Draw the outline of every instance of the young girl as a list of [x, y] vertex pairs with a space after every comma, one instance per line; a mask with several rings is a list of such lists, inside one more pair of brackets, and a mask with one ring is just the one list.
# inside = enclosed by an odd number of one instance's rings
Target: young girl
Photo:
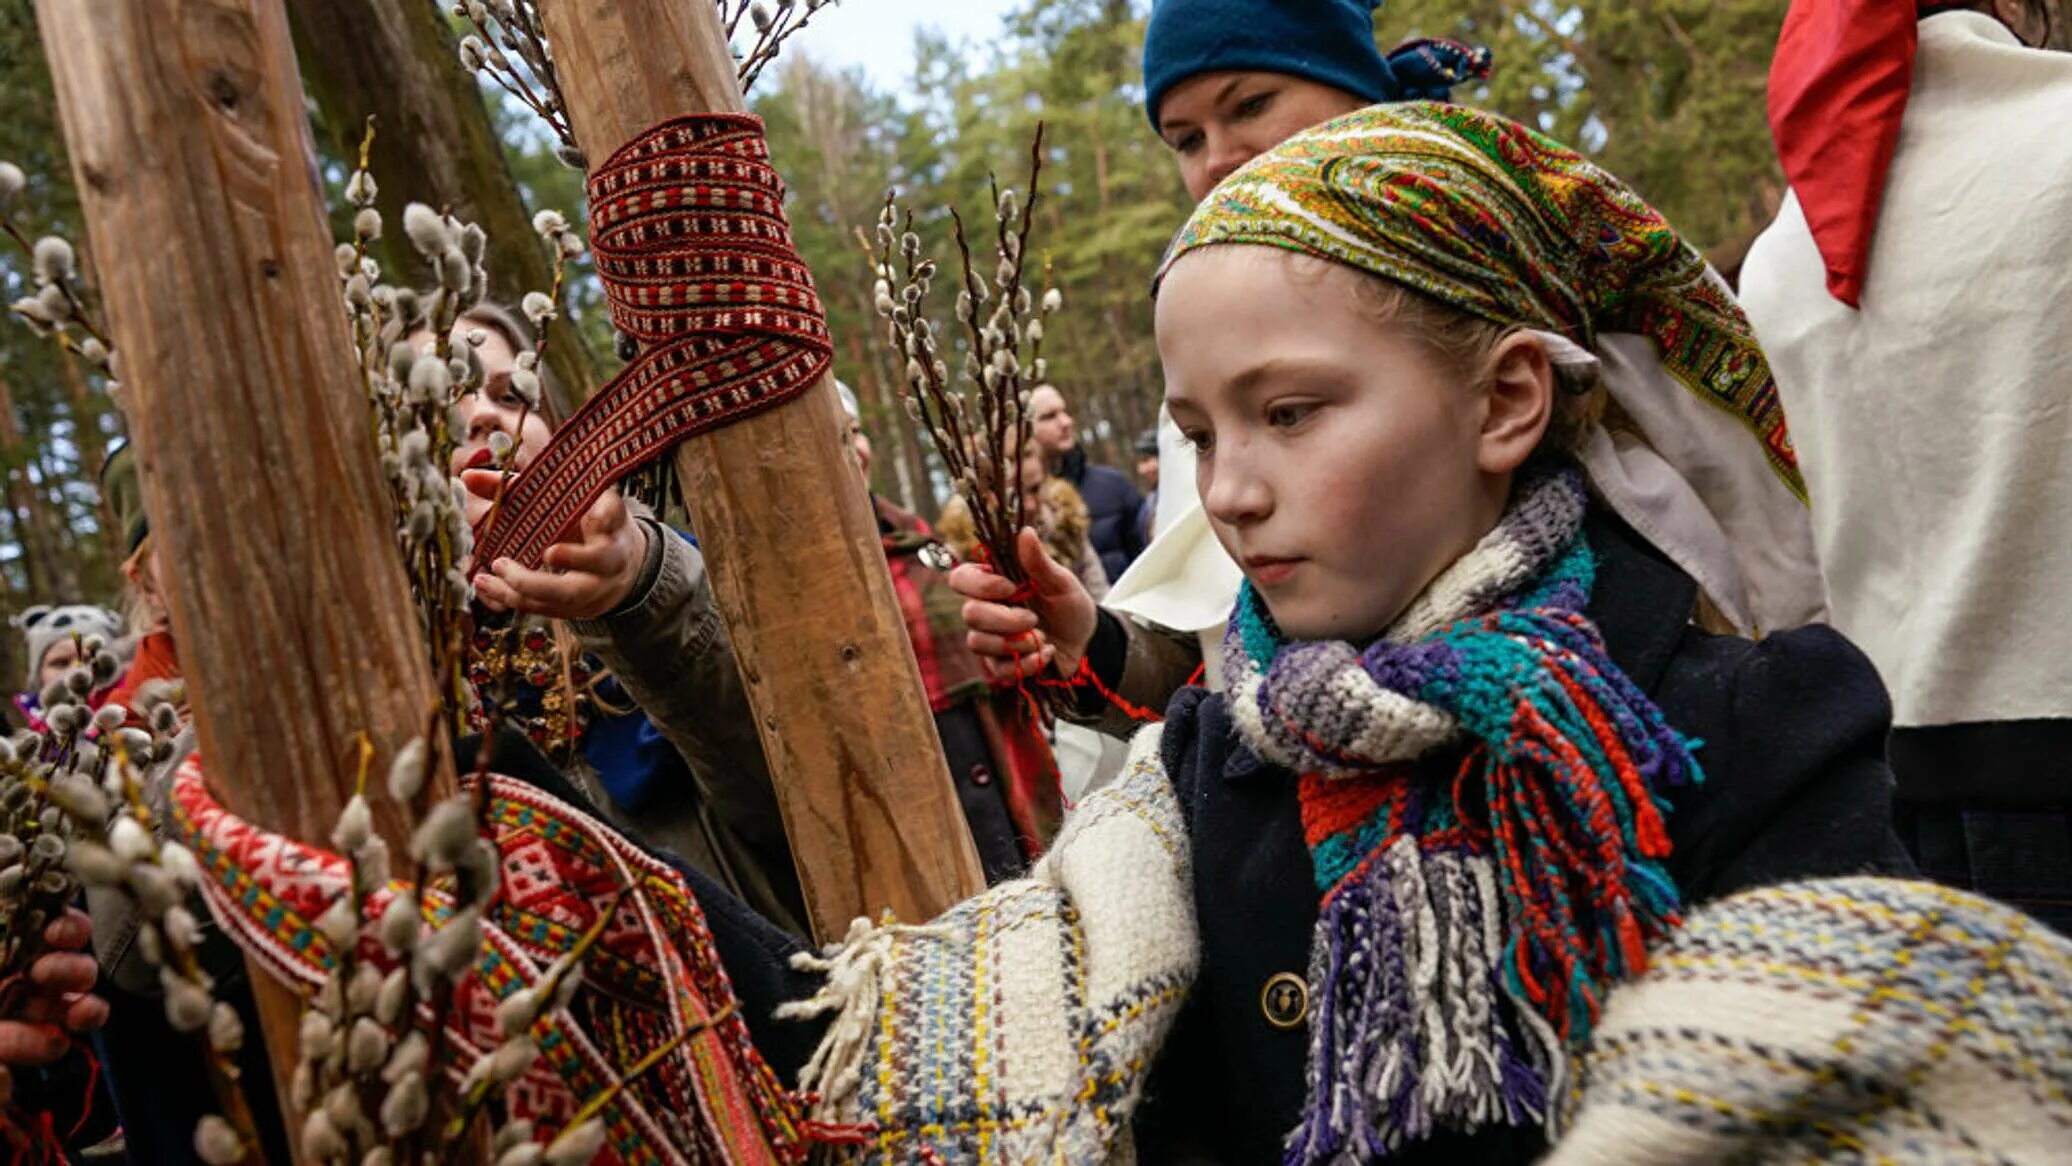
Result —
[[[130, 646], [120, 642], [123, 621], [116, 612], [90, 604], [35, 605], [12, 619], [22, 633], [26, 650], [27, 670], [25, 687], [15, 696], [15, 704], [30, 729], [43, 729], [41, 694], [51, 685], [63, 679], [75, 667], [89, 662], [81, 647], [86, 636], [98, 636], [113, 651], [121, 653]], [[96, 708], [117, 678], [111, 677], [88, 700]]]
[[[1489, 50], [1441, 40], [1413, 40], [1384, 55], [1374, 41], [1375, 0], [1305, 0], [1295, 3], [1254, 0], [1157, 0], [1147, 25], [1143, 54], [1145, 109], [1153, 128], [1172, 152], [1188, 195], [1197, 200], [1243, 163], [1305, 129], [1373, 103], [1445, 98], [1452, 87], [1488, 75], [1492, 60]], [[1161, 708], [1206, 665], [1210, 686], [1220, 685], [1217, 646], [1240, 576], [1198, 512], [1191, 457], [1166, 423], [1161, 475], [1166, 483], [1154, 540], [1123, 575], [1109, 577], [1110, 595], [1091, 595], [1064, 573], [1046, 573], [1037, 580], [1042, 633], [1087, 659], [1101, 685], [1132, 705]], [[1063, 715], [1124, 737], [1137, 727], [1120, 702], [1108, 702], [1089, 684]]]
[[[1715, 925], [1682, 913], [1719, 896], [1793, 877], [1908, 870], [1890, 830], [1885, 697], [1860, 654], [1829, 628], [1807, 627], [1751, 642], [1695, 626], [1705, 607], [1799, 602], [1805, 580], [1749, 546], [1795, 513], [1797, 480], [1767, 369], [1736, 307], [1696, 254], [1645, 202], [1579, 156], [1501, 118], [1451, 106], [1410, 104], [1367, 108], [1292, 139], [1226, 180], [1197, 210], [1165, 261], [1156, 319], [1171, 411], [1199, 452], [1199, 486], [1216, 535], [1247, 575], [1226, 643], [1226, 695], [1187, 689], [1134, 744], [1127, 774], [1083, 803], [1032, 875], [963, 904], [923, 927], [858, 927], [818, 966], [832, 973], [820, 995], [788, 1012], [835, 1017], [803, 1079], [835, 1130], [875, 1161], [1100, 1161], [1135, 1147], [1143, 1161], [1528, 1161], [1541, 1153], [1569, 1068], [1620, 985], [1649, 967], [1649, 949]], [[1009, 616], [982, 594], [966, 609], [972, 622]], [[974, 635], [997, 655], [1022, 650], [1001, 636]]]

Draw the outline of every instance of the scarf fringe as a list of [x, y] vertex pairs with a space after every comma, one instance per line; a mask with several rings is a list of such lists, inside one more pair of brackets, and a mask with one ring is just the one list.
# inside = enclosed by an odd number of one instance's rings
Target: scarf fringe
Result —
[[1679, 923], [1679, 894], [1661, 863], [1670, 853], [1665, 804], [1656, 790], [1702, 780], [1688, 746], [1633, 683], [1606, 660], [1595, 630], [1575, 614], [1514, 611], [1492, 618], [1493, 628], [1545, 657], [1537, 690], [1508, 698], [1510, 733], [1480, 747], [1492, 848], [1501, 870], [1505, 918], [1513, 924], [1503, 966], [1507, 989], [1531, 1003], [1566, 1043], [1586, 1040], [1611, 986], [1646, 970], [1646, 946], [1666, 936]]
[[773, 1014], [780, 1019], [809, 1019], [834, 1014], [824, 1037], [799, 1075], [799, 1093], [811, 1099], [815, 1123], [831, 1123], [862, 1083], [862, 1070], [878, 1026], [883, 977], [901, 939], [946, 933], [943, 928], [885, 922], [874, 924], [858, 916], [841, 942], [827, 946], [819, 956], [804, 951], [791, 956], [794, 969], [826, 977], [813, 997], [779, 1005]]
[[1421, 852], [1414, 838], [1402, 836], [1341, 883], [1325, 906], [1309, 973], [1318, 1000], [1311, 1024], [1308, 1082], [1312, 1104], [1285, 1146], [1286, 1166], [1379, 1159], [1441, 1127], [1470, 1131], [1492, 1124], [1524, 1125], [1544, 1122], [1563, 1083], [1565, 1057], [1558, 1036], [1504, 988], [1497, 960], [1502, 950], [1500, 893], [1490, 857], [1453, 850]]
[[[1497, 529], [1437, 581], [1387, 635], [1369, 646], [1286, 642], [1250, 590], [1227, 643], [1239, 729], [1262, 755], [1299, 758], [1305, 831], [1324, 898], [1312, 951], [1308, 1106], [1284, 1145], [1286, 1166], [1372, 1162], [1441, 1128], [1468, 1131], [1495, 1124], [1552, 1126], [1572, 1048], [1586, 1040], [1613, 985], [1646, 971], [1647, 949], [1678, 925], [1679, 894], [1668, 874], [1667, 790], [1703, 780], [1688, 743], [1611, 659], [1584, 612], [1596, 564], [1580, 531], [1586, 496], [1574, 473], [1562, 472], [1523, 485]], [[1443, 744], [1459, 743], [1458, 768], [1450, 784], [1429, 771]], [[1440, 740], [1412, 731], [1441, 724]]]

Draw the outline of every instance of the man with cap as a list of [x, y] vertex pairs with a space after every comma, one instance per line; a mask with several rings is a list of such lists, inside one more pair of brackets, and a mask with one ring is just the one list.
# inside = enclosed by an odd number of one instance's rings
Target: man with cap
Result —
[[1142, 539], [1147, 546], [1154, 536], [1160, 480], [1158, 428], [1154, 426], [1141, 431], [1134, 445], [1137, 475], [1147, 488], [1139, 511], [1138, 525]]

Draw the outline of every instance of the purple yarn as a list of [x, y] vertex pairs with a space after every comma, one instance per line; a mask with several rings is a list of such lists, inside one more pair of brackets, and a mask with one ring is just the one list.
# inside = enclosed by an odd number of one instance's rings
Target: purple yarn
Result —
[[[1371, 863], [1355, 884], [1342, 887], [1324, 907], [1317, 929], [1321, 942], [1312, 962], [1312, 991], [1318, 1007], [1311, 1019], [1309, 1080], [1312, 1102], [1286, 1143], [1283, 1166], [1309, 1166], [1338, 1160], [1349, 1140], [1356, 1139], [1365, 1160], [1387, 1155], [1391, 1142], [1421, 1137], [1430, 1130], [1431, 1117], [1420, 1095], [1418, 1071], [1422, 1046], [1416, 1034], [1404, 940], [1404, 924], [1385, 860]], [[1393, 1053], [1400, 1075], [1386, 1096], [1379, 1096], [1381, 1069]]]
[[1383, 689], [1416, 698], [1432, 683], [1458, 681], [1460, 654], [1453, 644], [1442, 641], [1428, 641], [1408, 646], [1380, 643], [1369, 647], [1361, 658], [1363, 668]]

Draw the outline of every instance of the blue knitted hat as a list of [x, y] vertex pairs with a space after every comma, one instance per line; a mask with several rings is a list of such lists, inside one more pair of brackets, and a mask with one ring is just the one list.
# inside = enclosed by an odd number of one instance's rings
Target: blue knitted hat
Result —
[[1158, 106], [1169, 90], [1192, 77], [1208, 72], [1259, 71], [1290, 75], [1334, 87], [1371, 102], [1447, 98], [1453, 85], [1469, 77], [1487, 76], [1490, 52], [1443, 40], [1410, 41], [1384, 58], [1373, 37], [1373, 15], [1381, 0], [1154, 0], [1147, 30], [1143, 58], [1147, 113], [1156, 131]]

